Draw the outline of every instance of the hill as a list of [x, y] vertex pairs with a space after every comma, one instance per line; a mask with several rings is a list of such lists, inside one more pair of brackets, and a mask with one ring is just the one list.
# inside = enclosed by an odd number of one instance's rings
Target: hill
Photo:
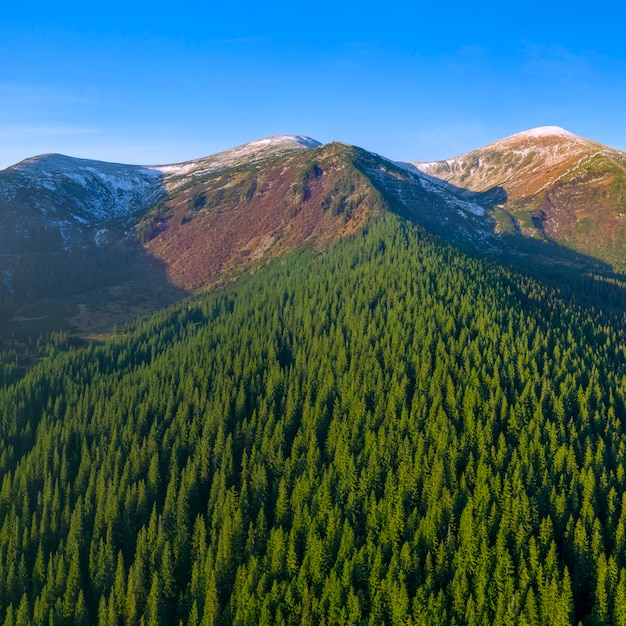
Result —
[[624, 322], [577, 306], [540, 283], [494, 264], [468, 257], [397, 216], [383, 213], [324, 253], [298, 250], [217, 292], [199, 296], [135, 324], [103, 344], [74, 349], [61, 342], [21, 380], [0, 390], [0, 566], [0, 616], [7, 625], [26, 623], [169, 624], [507, 624], [618, 624], [626, 613], [626, 508], [623, 498], [626, 378]]
[[213, 156], [175, 165], [138, 167], [79, 160], [55, 154], [34, 158], [3, 171], [0, 181], [0, 217], [3, 221], [3, 256], [0, 261], [4, 281], [0, 288], [0, 308], [14, 321], [6, 327], [19, 336], [36, 333], [36, 327], [78, 329], [83, 335], [101, 331], [177, 300], [187, 293], [228, 281], [304, 244], [321, 250], [362, 228], [382, 210], [408, 211], [433, 230], [460, 241], [485, 237], [482, 208], [435, 186], [414, 171], [359, 148], [338, 143], [323, 145], [304, 137], [282, 136], [257, 141]]
[[520, 133], [452, 160], [435, 163], [398, 163], [360, 148], [335, 142], [323, 146], [311, 138], [287, 135], [258, 140], [216, 155], [173, 165], [147, 166], [118, 165], [48, 154], [29, 159], [0, 173], [0, 275], [0, 314], [3, 340], [17, 341], [24, 353], [27, 339], [56, 330], [67, 330], [88, 338], [105, 336], [112, 327], [180, 300], [186, 294], [224, 284], [304, 245], [322, 251], [363, 228], [382, 211], [392, 211], [473, 254], [502, 261], [557, 286], [594, 277], [621, 282], [624, 261], [624, 154], [551, 126]]

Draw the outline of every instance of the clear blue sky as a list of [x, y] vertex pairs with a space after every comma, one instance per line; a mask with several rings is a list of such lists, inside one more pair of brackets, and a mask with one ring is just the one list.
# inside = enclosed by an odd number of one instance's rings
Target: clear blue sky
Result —
[[0, 13], [0, 168], [45, 151], [126, 163], [169, 163], [207, 155], [265, 136], [290, 133], [307, 135], [323, 142], [337, 140], [355, 144], [397, 160], [432, 160], [455, 155], [510, 134], [536, 126], [555, 125], [626, 151], [626, 50], [624, 32], [626, 10], [621, 3], [465, 2], [348, 2], [320, 0], [281, 2], [118, 2], [5, 2]]

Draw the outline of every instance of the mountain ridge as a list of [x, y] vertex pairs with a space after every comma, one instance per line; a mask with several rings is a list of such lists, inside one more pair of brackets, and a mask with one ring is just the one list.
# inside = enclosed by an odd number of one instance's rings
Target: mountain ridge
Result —
[[[282, 135], [256, 140], [216, 154], [170, 165], [125, 165], [52, 154], [33, 156], [0, 172], [0, 310], [31, 303], [39, 298], [65, 294], [75, 297], [94, 289], [107, 291], [100, 301], [119, 301], [119, 285], [130, 284], [129, 293], [170, 287], [187, 292], [210, 288], [304, 244], [320, 251], [361, 228], [384, 209], [397, 212], [436, 235], [482, 256], [508, 257], [514, 265], [524, 258], [576, 267], [576, 271], [626, 263], [626, 158], [626, 154], [556, 127], [541, 127], [518, 133], [452, 159], [432, 163], [400, 162], [339, 141], [324, 144], [303, 135]], [[78, 306], [90, 310], [81, 295]]]

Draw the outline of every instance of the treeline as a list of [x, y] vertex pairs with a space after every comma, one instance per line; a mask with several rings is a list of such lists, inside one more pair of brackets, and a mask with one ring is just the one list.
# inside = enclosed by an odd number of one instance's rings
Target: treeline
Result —
[[529, 624], [626, 624], [625, 339], [622, 326], [569, 304], [538, 282], [465, 256], [394, 216], [386, 215], [321, 257], [305, 252], [290, 256], [218, 293], [187, 302], [137, 324], [105, 344], [53, 355], [0, 393], [0, 623], [6, 624]]

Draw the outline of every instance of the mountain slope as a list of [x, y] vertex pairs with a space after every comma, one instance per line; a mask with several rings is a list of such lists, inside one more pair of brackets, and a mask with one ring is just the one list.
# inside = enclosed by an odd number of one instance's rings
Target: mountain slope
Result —
[[162, 182], [163, 176], [159, 171], [143, 167], [100, 162], [52, 154], [31, 158], [0, 172], [0, 246], [4, 253], [21, 252], [21, 241], [38, 232], [45, 231], [50, 235], [50, 248], [56, 250], [69, 250], [79, 246], [100, 245], [107, 239], [109, 230], [113, 227], [117, 232], [112, 235], [115, 239], [132, 225], [133, 218], [154, 205], [165, 193]]
[[97, 224], [142, 211], [151, 206], [163, 195], [162, 181], [163, 175], [157, 170], [139, 166], [117, 164], [69, 157], [57, 153], [30, 158], [0, 172], [0, 193], [5, 203], [20, 202], [21, 207], [39, 211], [45, 215], [72, 218], [82, 224]]
[[455, 158], [434, 163], [414, 163], [416, 168], [435, 179], [446, 182], [457, 193], [492, 208], [497, 232], [517, 233], [524, 236], [550, 240], [569, 247], [581, 253], [623, 266], [626, 261], [626, 154], [555, 127], [544, 127], [520, 133]]
[[[299, 150], [284, 151], [285, 138], [270, 138], [203, 160], [161, 168], [168, 196], [138, 224], [137, 229], [146, 251], [163, 264], [173, 282], [188, 289], [202, 288], [253, 265], [305, 244], [322, 249], [361, 228], [382, 210], [400, 210], [431, 230], [454, 240], [467, 242], [487, 237], [490, 229], [482, 207], [433, 184], [423, 175], [363, 149], [336, 142], [320, 146], [311, 140], [291, 139], [287, 144]], [[281, 152], [268, 155], [266, 150], [278, 140]]]
[[16, 384], [0, 390], [0, 619], [3, 623], [178, 624], [529, 624], [618, 624], [626, 608], [626, 501], [622, 498], [626, 443], [624, 326], [573, 306], [534, 280], [463, 254], [396, 216], [382, 213], [363, 230], [321, 255], [301, 250], [219, 291], [201, 295], [137, 324], [105, 343], [63, 353], [58, 349]]
[[490, 250], [495, 242], [493, 234], [494, 222], [483, 206], [472, 199], [462, 197], [442, 181], [426, 175], [416, 168], [406, 164], [394, 162], [378, 155], [361, 150], [359, 155], [358, 166], [367, 176], [384, 197], [390, 209], [401, 214], [432, 232], [455, 244], [485, 253]]
[[137, 227], [138, 234], [149, 254], [163, 263], [172, 282], [188, 289], [203, 288], [264, 259], [268, 259], [306, 243], [322, 248], [363, 226], [371, 215], [380, 211], [384, 204], [379, 194], [369, 181], [354, 165], [350, 147], [334, 144], [318, 147], [310, 139], [303, 149], [251, 157], [246, 149], [244, 159], [219, 157], [161, 169], [166, 177], [167, 198], [144, 217]]
[[63, 294], [115, 281], [133, 261], [134, 251], [132, 230], [137, 217], [165, 195], [160, 172], [143, 167], [106, 163], [55, 155], [44, 155], [26, 160], [0, 172], [0, 267], [5, 290], [20, 300]]

